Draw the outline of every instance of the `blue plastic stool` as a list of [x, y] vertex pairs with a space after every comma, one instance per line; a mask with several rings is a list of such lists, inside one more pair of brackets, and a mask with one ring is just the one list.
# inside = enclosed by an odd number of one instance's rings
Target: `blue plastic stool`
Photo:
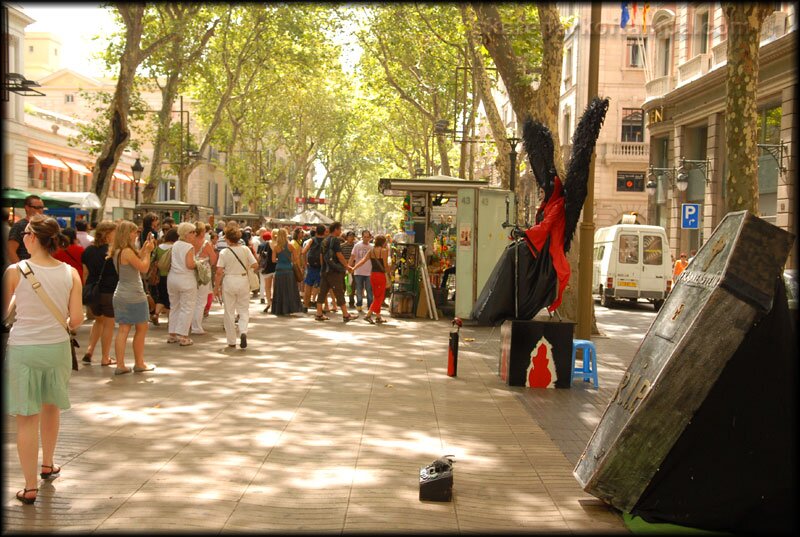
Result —
[[[584, 382], [593, 381], [594, 387], [599, 389], [599, 384], [597, 372], [597, 360], [595, 344], [592, 341], [579, 339], [573, 340], [572, 365], [572, 371], [571, 380], [581, 378]], [[581, 367], [576, 366], [577, 352], [580, 348], [582, 351], [582, 362]]]

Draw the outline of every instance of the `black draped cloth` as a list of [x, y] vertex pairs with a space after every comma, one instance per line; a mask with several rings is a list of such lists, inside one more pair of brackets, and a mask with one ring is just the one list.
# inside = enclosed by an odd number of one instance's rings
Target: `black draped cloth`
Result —
[[[470, 316], [481, 325], [498, 325], [504, 321], [513, 319], [526, 320], [533, 318], [542, 308], [553, 302], [557, 292], [557, 275], [549, 251], [549, 238], [545, 243], [540, 253], [534, 258], [527, 239], [520, 239], [511, 243], [503, 252], [482, 290]], [[518, 272], [519, 278], [517, 291], [519, 312], [519, 316], [515, 316], [515, 249], [518, 253]]]

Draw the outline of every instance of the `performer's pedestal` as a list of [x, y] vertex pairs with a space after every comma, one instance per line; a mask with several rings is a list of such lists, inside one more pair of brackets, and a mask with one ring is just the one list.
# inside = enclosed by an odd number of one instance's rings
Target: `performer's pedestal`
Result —
[[526, 321], [512, 320], [503, 322], [501, 329], [501, 351], [499, 361], [499, 375], [510, 386], [522, 386], [534, 388], [571, 388], [571, 366], [573, 334], [575, 323], [567, 322], [530, 320]]

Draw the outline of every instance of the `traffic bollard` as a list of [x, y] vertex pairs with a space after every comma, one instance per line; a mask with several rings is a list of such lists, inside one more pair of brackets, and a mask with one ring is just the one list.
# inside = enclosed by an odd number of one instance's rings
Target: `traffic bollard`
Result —
[[450, 332], [448, 355], [448, 360], [447, 375], [451, 377], [457, 376], [458, 351], [459, 331], [462, 325], [461, 318], [455, 317], [452, 322], [453, 327]]

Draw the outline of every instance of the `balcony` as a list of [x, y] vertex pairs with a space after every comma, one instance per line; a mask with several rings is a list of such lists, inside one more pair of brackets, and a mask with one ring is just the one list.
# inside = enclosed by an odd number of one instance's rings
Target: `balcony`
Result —
[[603, 163], [619, 162], [634, 163], [647, 163], [649, 160], [649, 144], [641, 142], [614, 142], [602, 144], [602, 148], [597, 152], [602, 155]]
[[725, 40], [716, 45], [712, 48], [713, 66], [721, 65], [727, 62], [727, 40]]
[[712, 61], [712, 54], [708, 53], [695, 56], [678, 67], [678, 86], [682, 85], [696, 78], [698, 78], [704, 75], [710, 70]]
[[646, 100], [657, 99], [662, 97], [673, 90], [674, 78], [670, 75], [666, 76], [662, 76], [651, 80], [645, 84]]
[[787, 24], [787, 13], [780, 11], [775, 11], [764, 20], [761, 31], [760, 39], [762, 42], [775, 40], [785, 35]]

